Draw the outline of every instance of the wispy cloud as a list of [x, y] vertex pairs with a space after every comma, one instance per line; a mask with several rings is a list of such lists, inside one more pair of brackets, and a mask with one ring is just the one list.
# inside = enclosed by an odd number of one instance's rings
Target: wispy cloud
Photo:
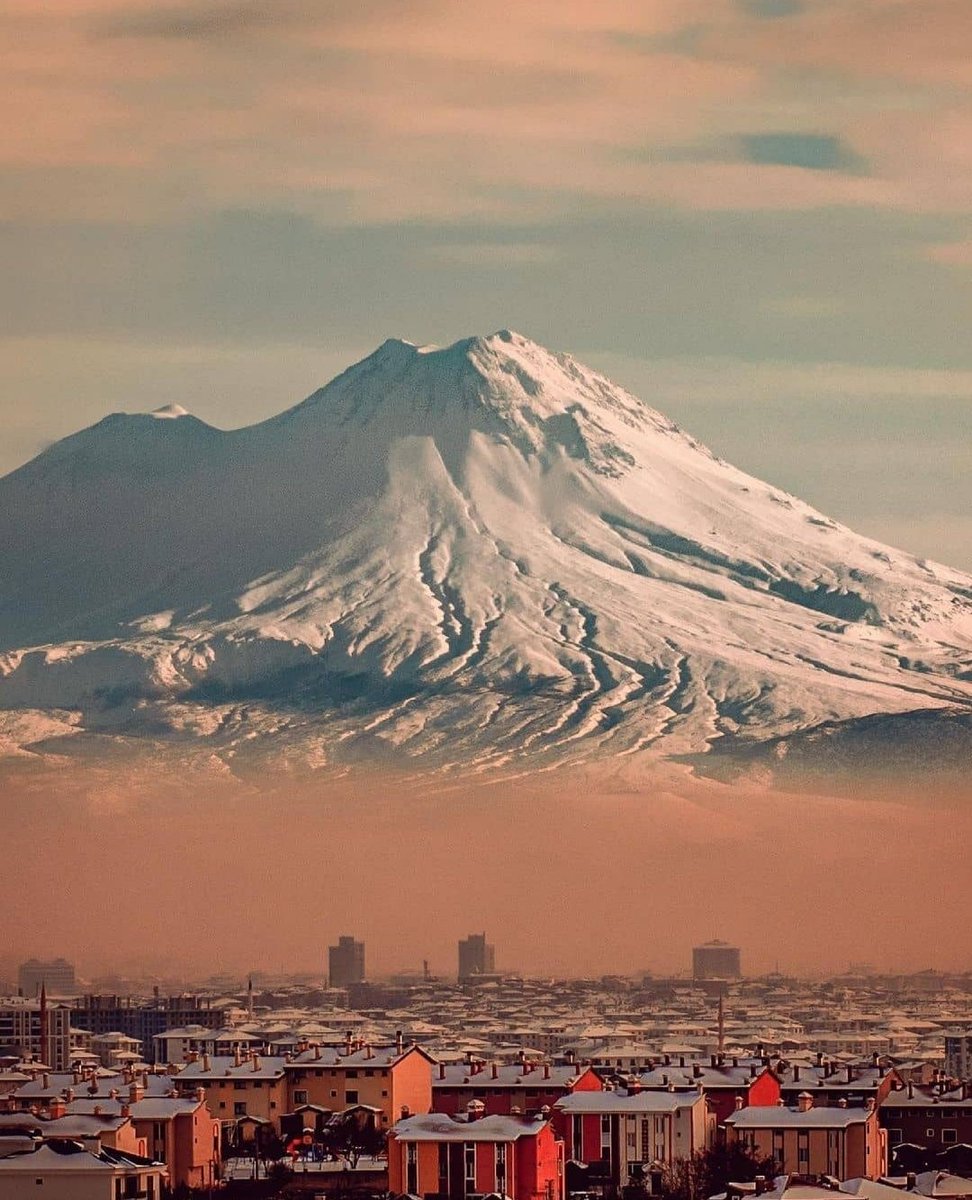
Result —
[[862, 173], [866, 166], [865, 160], [857, 154], [839, 137], [834, 135], [793, 132], [766, 132], [742, 135], [740, 140], [745, 158], [753, 164], [791, 166], [808, 170]]

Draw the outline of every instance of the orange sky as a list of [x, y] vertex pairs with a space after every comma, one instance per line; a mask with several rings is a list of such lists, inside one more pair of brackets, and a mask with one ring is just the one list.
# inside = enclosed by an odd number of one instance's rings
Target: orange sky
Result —
[[740, 942], [749, 970], [841, 969], [861, 959], [881, 968], [967, 967], [972, 950], [969, 798], [925, 795], [909, 804], [750, 792], [695, 782], [671, 772], [646, 780], [597, 778], [590, 776], [429, 792], [387, 778], [298, 790], [282, 785], [270, 796], [234, 786], [163, 783], [81, 799], [7, 791], [1, 896], [7, 957], [63, 953], [91, 973], [134, 962], [169, 971], [322, 970], [326, 945], [343, 931], [365, 938], [372, 973], [419, 965], [426, 956], [436, 971], [454, 971], [455, 941], [472, 930], [487, 929], [503, 968], [564, 973], [686, 969], [690, 944], [716, 935]]

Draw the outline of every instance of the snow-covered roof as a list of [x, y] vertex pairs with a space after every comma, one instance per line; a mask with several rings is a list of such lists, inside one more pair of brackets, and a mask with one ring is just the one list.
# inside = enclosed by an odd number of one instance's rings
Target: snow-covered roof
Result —
[[514, 1141], [523, 1136], [534, 1136], [546, 1123], [545, 1119], [519, 1116], [490, 1115], [473, 1120], [458, 1119], [447, 1114], [429, 1113], [404, 1118], [393, 1127], [393, 1135], [403, 1141], [504, 1142]]

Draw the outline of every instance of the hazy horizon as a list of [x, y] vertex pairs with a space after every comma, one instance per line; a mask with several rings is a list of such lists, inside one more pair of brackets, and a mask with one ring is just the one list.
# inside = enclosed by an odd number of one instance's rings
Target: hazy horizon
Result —
[[[862, 787], [859, 799], [736, 787], [691, 778], [683, 769], [662, 768], [644, 780], [616, 772], [561, 772], [544, 779], [427, 785], [413, 779], [364, 772], [351, 782], [278, 782], [271, 791], [229, 780], [90, 777], [90, 791], [8, 788], [2, 900], [9, 918], [5, 958], [63, 954], [92, 975], [123, 961], [151, 962], [199, 977], [223, 972], [324, 970], [327, 946], [342, 932], [364, 939], [372, 975], [417, 967], [427, 957], [433, 972], [454, 973], [456, 939], [486, 929], [501, 968], [553, 975], [686, 971], [691, 946], [717, 936], [741, 946], [746, 973], [835, 973], [862, 961], [878, 970], [967, 969], [972, 961], [972, 930], [967, 922], [969, 793], [885, 799]], [[30, 884], [43, 860], [49, 891]], [[92, 899], [91, 905], [71, 902], [75, 891]]]

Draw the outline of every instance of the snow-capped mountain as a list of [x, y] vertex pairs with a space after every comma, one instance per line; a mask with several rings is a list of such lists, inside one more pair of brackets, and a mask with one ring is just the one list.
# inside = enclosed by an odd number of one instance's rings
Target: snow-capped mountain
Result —
[[171, 744], [231, 765], [254, 757], [317, 766], [392, 757], [439, 767], [537, 766], [616, 755], [697, 753], [730, 739], [760, 743], [872, 714], [972, 707], [972, 578], [858, 536], [796, 499], [725, 464], [666, 418], [600, 375], [515, 333], [504, 331], [439, 349], [392, 340], [295, 408], [259, 425], [223, 433], [172, 405], [153, 414], [113, 415], [52, 447], [0, 482], [0, 748], [55, 753], [93, 740]]

